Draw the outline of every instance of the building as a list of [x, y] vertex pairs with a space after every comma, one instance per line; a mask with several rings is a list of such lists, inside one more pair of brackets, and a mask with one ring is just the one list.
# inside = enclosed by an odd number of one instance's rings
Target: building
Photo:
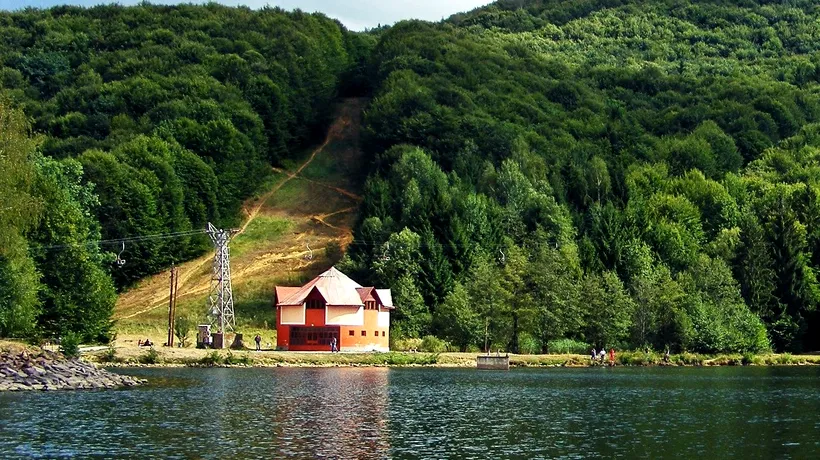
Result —
[[282, 350], [303, 351], [331, 351], [331, 339], [336, 338], [340, 351], [389, 351], [389, 337], [390, 311], [394, 309], [390, 290], [363, 287], [335, 268], [331, 268], [301, 287], [276, 287], [277, 348]]

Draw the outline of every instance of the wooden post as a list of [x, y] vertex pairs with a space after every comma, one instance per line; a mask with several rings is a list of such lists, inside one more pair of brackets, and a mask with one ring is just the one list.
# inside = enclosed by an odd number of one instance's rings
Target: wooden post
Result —
[[169, 347], [173, 347], [174, 335], [174, 314], [175, 306], [176, 284], [176, 267], [172, 265], [170, 272], [170, 281], [169, 304], [168, 331], [168, 338], [166, 344]]

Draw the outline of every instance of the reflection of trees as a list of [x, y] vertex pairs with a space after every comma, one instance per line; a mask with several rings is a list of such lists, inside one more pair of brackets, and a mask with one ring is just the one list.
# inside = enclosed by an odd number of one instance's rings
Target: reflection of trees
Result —
[[335, 369], [281, 369], [277, 376], [277, 386], [282, 390], [281, 397], [273, 400], [272, 441], [277, 456], [367, 458], [382, 458], [387, 457], [390, 449], [386, 419], [388, 368], [339, 368]]

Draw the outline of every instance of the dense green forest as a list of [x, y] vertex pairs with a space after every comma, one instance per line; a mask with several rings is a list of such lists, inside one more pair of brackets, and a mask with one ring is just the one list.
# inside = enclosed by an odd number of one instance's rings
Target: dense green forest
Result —
[[[165, 7], [145, 4], [136, 7], [102, 6], [89, 9], [70, 7], [0, 13], [0, 184], [4, 193], [0, 214], [0, 336], [57, 336], [74, 332], [83, 340], [105, 341], [111, 334], [110, 318], [117, 291], [178, 261], [189, 259], [209, 246], [201, 231], [209, 221], [225, 227], [238, 223], [241, 201], [251, 195], [269, 175], [270, 166], [290, 157], [325, 128], [329, 108], [339, 92], [361, 92], [361, 71], [372, 37], [349, 33], [340, 24], [321, 15], [266, 9], [227, 8], [218, 5]], [[92, 242], [127, 239], [125, 252], [119, 242], [97, 244]], [[112, 263], [119, 253], [127, 263], [121, 266]], [[174, 238], [149, 238], [160, 233]]]
[[[202, 251], [208, 241], [197, 231], [208, 221], [230, 226], [238, 220], [240, 202], [264, 182], [269, 166], [289, 157], [323, 127], [330, 102], [341, 93], [372, 96], [365, 115], [362, 147], [370, 159], [356, 237], [339, 267], [363, 282], [393, 288], [396, 309], [393, 338], [437, 336], [464, 350], [489, 345], [515, 352], [547, 352], [554, 341], [568, 339], [593, 346], [722, 352], [799, 351], [820, 348], [820, 283], [820, 8], [810, 1], [773, 2], [757, 1], [503, 0], [436, 24], [411, 20], [364, 34], [351, 33], [325, 16], [216, 6], [59, 8], [0, 14], [0, 150], [0, 184], [5, 192], [0, 212], [0, 335], [80, 333], [87, 339], [105, 339], [116, 290]], [[111, 262], [120, 248], [84, 242], [171, 233], [184, 238], [139, 240], [128, 244], [127, 265], [117, 269]]]
[[342, 267], [375, 284], [392, 286], [397, 309], [395, 335], [436, 335], [463, 349], [483, 345], [487, 334], [492, 347], [518, 351], [549, 351], [551, 341], [568, 338], [596, 346], [726, 352], [817, 349], [819, 290], [817, 272], [820, 262], [820, 124], [820, 8], [813, 2], [503, 0], [485, 8], [452, 17], [442, 23], [402, 22], [382, 33], [369, 61], [374, 97], [366, 115], [364, 148], [374, 157], [356, 240]]

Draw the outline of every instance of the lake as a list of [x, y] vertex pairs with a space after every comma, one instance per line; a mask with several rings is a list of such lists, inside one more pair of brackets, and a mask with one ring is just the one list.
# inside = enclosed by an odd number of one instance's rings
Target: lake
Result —
[[183, 368], [117, 369], [123, 373], [148, 378], [152, 384], [141, 388], [110, 391], [0, 393], [0, 458], [46, 457], [239, 458], [584, 458], [588, 457], [625, 458], [817, 458], [820, 453], [820, 367], [721, 367], [717, 368], [630, 368], [520, 369], [504, 371], [434, 368], [293, 368], [201, 369]]

